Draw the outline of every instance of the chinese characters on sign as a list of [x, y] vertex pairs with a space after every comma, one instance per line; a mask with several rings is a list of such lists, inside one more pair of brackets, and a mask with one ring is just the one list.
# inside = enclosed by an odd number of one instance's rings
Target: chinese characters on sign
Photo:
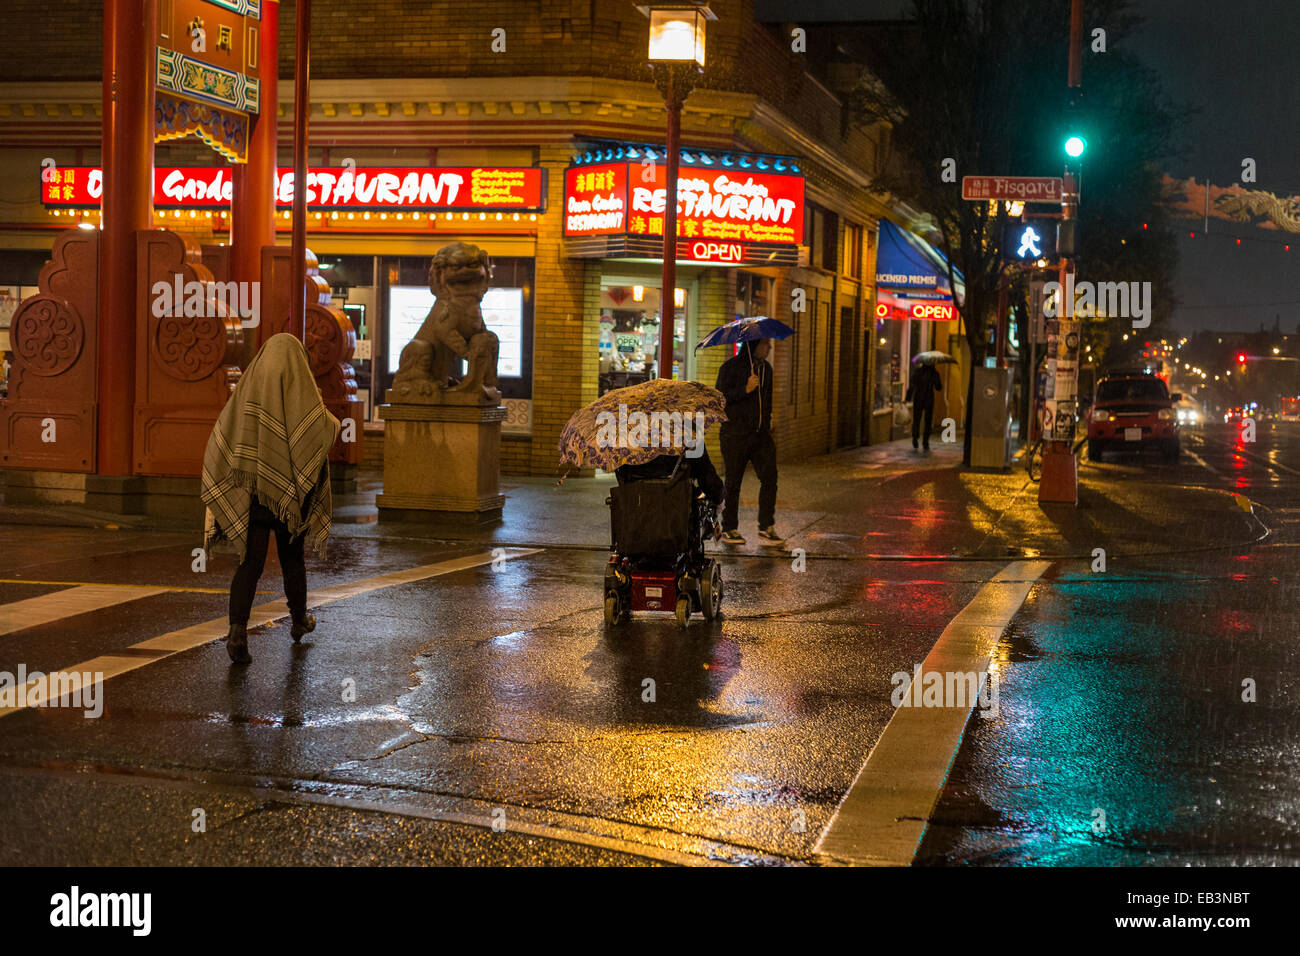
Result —
[[[734, 251], [719, 247], [729, 243], [764, 243], [799, 244], [803, 234], [804, 181], [801, 176], [748, 171], [683, 168], [678, 181], [678, 241], [704, 240], [714, 245], [700, 247], [701, 258], [725, 261]], [[572, 167], [566, 171], [565, 208], [565, 236], [624, 234], [662, 237], [666, 191], [666, 167], [623, 162], [591, 166]]]
[[1053, 203], [1062, 201], [1063, 179], [1048, 177], [968, 176], [962, 178], [962, 199], [967, 200], [996, 200]]
[[[432, 211], [470, 211], [491, 210], [533, 212], [544, 210], [544, 172], [538, 168], [315, 168], [307, 172], [307, 201], [310, 209], [362, 209]], [[232, 168], [180, 168], [156, 167], [153, 203], [158, 207], [204, 208], [230, 205], [232, 189]], [[46, 205], [96, 206], [100, 202], [103, 186], [102, 170], [89, 167], [64, 167], [51, 170], [40, 191]], [[278, 206], [291, 206], [294, 190], [294, 170], [284, 167], [277, 172], [275, 195]]]

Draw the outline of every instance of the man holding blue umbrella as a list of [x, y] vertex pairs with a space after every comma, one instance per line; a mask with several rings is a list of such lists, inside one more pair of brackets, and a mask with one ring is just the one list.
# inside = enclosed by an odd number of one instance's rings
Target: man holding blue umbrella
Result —
[[740, 546], [746, 542], [738, 530], [738, 512], [740, 488], [746, 466], [752, 463], [760, 482], [758, 523], [760, 544], [780, 548], [785, 542], [773, 528], [777, 488], [776, 448], [771, 432], [773, 369], [766, 359], [771, 347], [770, 338], [760, 338], [741, 342], [739, 352], [720, 367], [715, 386], [725, 397], [727, 421], [720, 426], [720, 441], [725, 471], [726, 502], [723, 514], [723, 543]]

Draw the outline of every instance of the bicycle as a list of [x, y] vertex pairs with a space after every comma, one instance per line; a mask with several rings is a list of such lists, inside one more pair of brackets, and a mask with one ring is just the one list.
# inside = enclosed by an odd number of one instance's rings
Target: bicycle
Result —
[[[1028, 475], [1030, 481], [1035, 483], [1041, 481], [1041, 452], [1043, 440], [1040, 436], [1028, 449], [1025, 455], [1026, 468]], [[1037, 463], [1037, 469], [1034, 467]]]

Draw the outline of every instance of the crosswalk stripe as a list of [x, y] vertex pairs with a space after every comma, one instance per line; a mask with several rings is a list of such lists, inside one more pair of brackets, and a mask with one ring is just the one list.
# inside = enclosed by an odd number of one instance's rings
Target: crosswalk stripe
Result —
[[[821, 836], [815, 849], [816, 857], [827, 864], [909, 866], [913, 861], [961, 741], [974, 700], [968, 707], [898, 707]], [[922, 674], [978, 673], [985, 669], [997, 643], [1038, 579], [1051, 565], [1046, 561], [1023, 561], [1010, 564], [984, 585], [969, 604], [951, 620], [922, 664]]]
[[[190, 649], [224, 638], [229, 628], [228, 620], [222, 617], [160, 635], [133, 645], [128, 648], [62, 669], [61, 673], [99, 675], [98, 680], [104, 681]], [[493, 551], [461, 557], [328, 587], [308, 593], [308, 609], [382, 589], [540, 553], [542, 548], [498, 548]], [[40, 681], [28, 681], [24, 692], [15, 694], [15, 704], [0, 707], [0, 718], [45, 701], [40, 692], [48, 683]], [[284, 599], [253, 607], [248, 624], [250, 629], [287, 617], [289, 612]], [[72, 694], [68, 692], [60, 696], [60, 701]]]
[[0, 606], [0, 636], [28, 628], [35, 627], [111, 606], [166, 592], [168, 588], [112, 585], [82, 585], [18, 601]]
[[[39, 580], [22, 578], [0, 578], [0, 584], [15, 584], [24, 585], [69, 587], [92, 586], [118, 588], [133, 588], [139, 585], [124, 584], [107, 582], [60, 581]], [[168, 585], [161, 588], [170, 592], [221, 594], [228, 593], [228, 588], [210, 587], [192, 587]], [[269, 591], [258, 591], [255, 593], [273, 593]]]

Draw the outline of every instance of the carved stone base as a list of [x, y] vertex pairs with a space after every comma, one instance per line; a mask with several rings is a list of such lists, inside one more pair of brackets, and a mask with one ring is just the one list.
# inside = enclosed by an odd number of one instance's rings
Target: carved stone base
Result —
[[384, 404], [378, 411], [385, 423], [384, 491], [375, 498], [381, 520], [448, 520], [457, 523], [489, 523], [501, 520], [504, 498], [499, 492], [500, 431], [507, 412], [501, 407], [417, 404]]
[[423, 392], [417, 384], [408, 384], [385, 390], [385, 402], [389, 404], [444, 405], [492, 408], [500, 402], [500, 393], [493, 390], [495, 398], [484, 389], [479, 391], [461, 390], [441, 387], [431, 383], [418, 383], [428, 389]]

